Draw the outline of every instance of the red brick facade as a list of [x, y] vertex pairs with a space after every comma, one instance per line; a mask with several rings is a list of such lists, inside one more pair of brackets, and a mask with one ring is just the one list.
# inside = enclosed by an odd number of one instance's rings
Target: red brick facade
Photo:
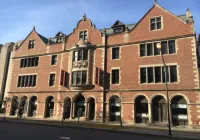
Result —
[[[45, 103], [48, 96], [54, 96], [53, 118], [57, 119], [62, 117], [64, 100], [67, 96], [72, 100], [69, 120], [76, 118], [75, 103], [79, 94], [85, 98], [85, 113], [84, 118], [89, 119], [90, 113], [89, 108], [89, 103], [92, 98], [95, 100], [95, 111], [94, 120], [101, 121], [103, 114], [103, 102], [106, 104], [106, 121], [110, 121], [110, 99], [114, 94], [121, 98], [121, 109], [122, 121], [127, 122], [136, 123], [136, 98], [141, 95], [146, 98], [148, 106], [148, 112], [147, 119], [150, 123], [154, 122], [153, 115], [155, 112], [152, 106], [154, 98], [160, 95], [167, 101], [165, 87], [165, 83], [156, 83], [140, 84], [140, 66], [164, 66], [160, 55], [156, 56], [140, 57], [140, 44], [147, 42], [159, 42], [157, 41], [175, 39], [176, 53], [164, 55], [165, 62], [168, 66], [172, 64], [177, 66], [177, 82], [168, 84], [170, 103], [172, 98], [176, 96], [183, 97], [187, 104], [187, 120], [189, 125], [200, 125], [200, 103], [199, 82], [199, 76], [197, 64], [196, 47], [196, 41], [194, 31], [194, 23], [189, 21], [185, 21], [179, 17], [174, 15], [158, 5], [156, 3], [147, 13], [131, 30], [125, 31], [119, 34], [108, 35], [106, 45], [105, 42], [105, 35], [94, 26], [90, 20], [84, 17], [78, 23], [76, 27], [71, 34], [63, 37], [63, 43], [51, 43], [50, 39], [45, 43], [45, 39], [34, 30], [28, 36], [18, 48], [13, 52], [12, 73], [8, 96], [11, 98], [18, 97], [18, 101], [26, 95], [27, 101], [30, 105], [30, 99], [33, 95], [37, 97], [37, 106], [36, 117], [43, 118], [45, 110]], [[75, 67], [72, 61], [73, 55], [73, 51], [82, 47], [91, 47], [88, 52], [88, 61], [86, 62], [87, 76], [87, 87], [71, 87], [72, 75], [72, 69], [79, 69], [79, 66]], [[103, 100], [103, 86], [96, 84], [96, 68], [104, 70], [105, 51], [107, 51], [107, 68], [109, 87], [106, 91], [106, 101]], [[36, 87], [22, 88], [17, 87], [18, 80], [18, 76], [25, 74], [37, 74]], [[25, 68], [20, 68], [21, 58], [39, 56], [39, 63], [37, 67]], [[150, 17], [161, 17], [162, 21], [162, 29], [153, 31], [150, 30]], [[119, 69], [119, 84], [111, 84], [111, 71], [115, 68]], [[66, 86], [60, 85], [61, 78], [61, 70], [68, 72], [68, 80], [69, 84]], [[86, 30], [88, 34], [88, 40], [89, 44], [79, 41], [79, 31]], [[112, 59], [112, 47], [120, 47], [120, 57], [116, 60]], [[55, 86], [50, 87], [49, 84], [50, 73], [56, 73]], [[57, 55], [57, 61], [56, 65], [51, 65], [51, 55]], [[28, 49], [29, 40], [35, 40], [35, 44], [33, 49]], [[7, 114], [10, 115], [12, 105], [9, 101], [10, 106], [7, 110]], [[173, 119], [173, 112], [171, 116]], [[26, 113], [24, 115], [28, 117]]]

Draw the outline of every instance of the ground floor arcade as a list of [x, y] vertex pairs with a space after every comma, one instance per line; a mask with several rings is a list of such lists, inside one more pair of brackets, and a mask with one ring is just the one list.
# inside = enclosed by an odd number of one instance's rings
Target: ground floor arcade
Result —
[[[61, 93], [48, 94], [50, 93], [30, 94], [9, 94], [12, 101], [8, 102], [7, 115], [12, 116], [16, 116], [19, 109], [23, 109], [23, 113], [24, 117], [29, 117], [53, 119], [61, 119], [63, 115], [67, 119], [76, 119], [78, 116], [77, 112], [81, 108], [81, 114], [79, 114], [82, 120], [102, 121], [103, 109], [103, 97], [101, 92], [74, 92], [66, 93]], [[150, 123], [167, 124], [167, 100], [165, 92], [139, 92], [141, 93], [133, 92], [125, 92], [115, 93], [109, 92], [111, 93], [107, 93], [105, 103], [106, 107], [106, 121], [115, 122], [120, 121], [120, 117], [124, 123], [142, 123], [146, 124]], [[193, 97], [198, 97], [196, 92], [191, 93], [185, 92], [182, 93], [170, 92], [169, 100], [170, 104], [170, 113], [171, 121], [173, 125], [182, 125], [186, 126], [195, 125], [199, 125], [200, 119], [199, 111], [200, 113], [200, 107], [198, 103], [198, 99]]]

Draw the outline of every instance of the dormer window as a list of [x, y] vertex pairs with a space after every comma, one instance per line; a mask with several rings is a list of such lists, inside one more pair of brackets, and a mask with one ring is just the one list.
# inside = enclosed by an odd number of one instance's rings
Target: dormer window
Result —
[[63, 39], [62, 37], [58, 38], [57, 37], [56, 43], [62, 43]]
[[87, 31], [80, 31], [79, 34], [79, 39], [87, 40], [88, 39], [88, 35]]
[[118, 20], [112, 25], [111, 29], [112, 28], [113, 29], [113, 33], [116, 34], [124, 32], [125, 26], [125, 24], [124, 24]]
[[157, 17], [155, 18], [151, 18], [150, 21], [150, 28], [151, 30], [155, 30], [162, 29], [162, 26], [161, 17]]
[[33, 49], [34, 48], [35, 40], [30, 40], [29, 42], [28, 49]]
[[74, 51], [73, 54], [73, 62], [76, 61], [88, 60], [88, 50], [84, 49], [82, 50]]
[[114, 33], [117, 34], [123, 32], [123, 27], [119, 27], [114, 29]]

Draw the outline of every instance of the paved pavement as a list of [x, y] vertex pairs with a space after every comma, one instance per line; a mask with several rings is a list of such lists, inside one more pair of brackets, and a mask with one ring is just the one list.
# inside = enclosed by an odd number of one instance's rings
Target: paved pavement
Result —
[[15, 118], [11, 117], [6, 117], [6, 119], [4, 122], [3, 119], [0, 115], [0, 122], [8, 123], [12, 123], [36, 125], [51, 126], [64, 127], [68, 129], [71, 128], [75, 128], [79, 129], [82, 128], [97, 131], [105, 131], [121, 133], [142, 134], [148, 136], [158, 136], [167, 137], [171, 138], [171, 137], [179, 139], [182, 138], [186, 138], [192, 140], [199, 140], [200, 138], [200, 129], [193, 129], [186, 127], [187, 128], [181, 127], [172, 127], [172, 136], [168, 136], [168, 129], [166, 126], [162, 127], [161, 126], [143, 125], [131, 125], [123, 124], [123, 125], [122, 129], [119, 124], [120, 123], [108, 123], [94, 122], [82, 121], [79, 123], [78, 124], [76, 120], [68, 120], [63, 123], [62, 124], [60, 120], [50, 119], [23, 118], [22, 120], [17, 120], [15, 116]]
[[[140, 134], [128, 133], [101, 130], [89, 129], [78, 128], [58, 127], [45, 125], [27, 124], [24, 123], [8, 122], [0, 120], [0, 139], [3, 140], [60, 140], [64, 139], [73, 140], [134, 140], [163, 140], [177, 140], [177, 138], [173, 138], [160, 136], [153, 136]], [[183, 139], [178, 139], [181, 140]]]

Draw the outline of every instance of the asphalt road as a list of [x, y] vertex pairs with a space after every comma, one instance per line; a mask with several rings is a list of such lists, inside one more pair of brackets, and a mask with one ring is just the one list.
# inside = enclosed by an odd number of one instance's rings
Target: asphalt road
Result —
[[150, 136], [138, 134], [123, 133], [119, 132], [114, 132], [99, 130], [94, 130], [79, 128], [56, 127], [52, 126], [37, 125], [29, 124], [22, 124], [18, 123], [4, 122], [0, 121], [0, 140], [60, 140], [64, 139], [73, 140], [175, 140], [175, 139], [163, 137], [154, 136]]

